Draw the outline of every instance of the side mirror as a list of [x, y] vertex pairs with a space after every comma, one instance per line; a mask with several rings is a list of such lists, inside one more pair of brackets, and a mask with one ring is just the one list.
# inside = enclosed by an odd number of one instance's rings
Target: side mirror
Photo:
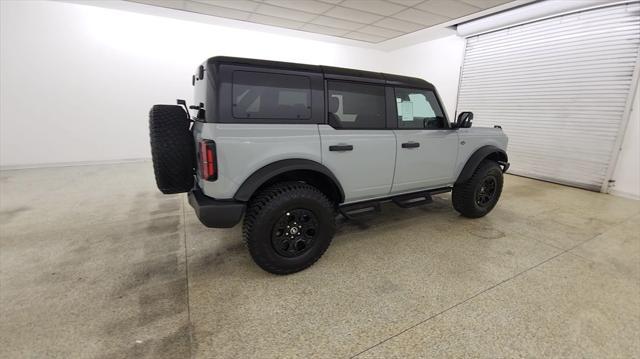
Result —
[[456, 128], [470, 128], [472, 125], [472, 121], [474, 116], [472, 112], [463, 112], [458, 115], [456, 122]]

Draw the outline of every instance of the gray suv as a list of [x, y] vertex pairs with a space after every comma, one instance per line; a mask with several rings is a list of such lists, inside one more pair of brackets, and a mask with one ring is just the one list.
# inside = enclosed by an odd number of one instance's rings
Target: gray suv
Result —
[[379, 210], [381, 201], [391, 201], [404, 208], [430, 203], [432, 194], [452, 191], [453, 207], [465, 217], [482, 217], [492, 210], [501, 195], [504, 171], [509, 167], [506, 150], [508, 140], [501, 128], [471, 128], [472, 112], [462, 112], [453, 124], [449, 121], [435, 87], [422, 79], [342, 68], [227, 57], [213, 57], [200, 65], [191, 80], [195, 90], [194, 104], [189, 106], [181, 99], [177, 105], [154, 105], [150, 112], [150, 136], [156, 182], [162, 192], [168, 194], [185, 192], [200, 221], [207, 227], [225, 228], [235, 226], [244, 216], [243, 237], [255, 262], [266, 271], [277, 274], [287, 274], [303, 270], [318, 260], [328, 247], [334, 234], [338, 213], [348, 219], [367, 212]]

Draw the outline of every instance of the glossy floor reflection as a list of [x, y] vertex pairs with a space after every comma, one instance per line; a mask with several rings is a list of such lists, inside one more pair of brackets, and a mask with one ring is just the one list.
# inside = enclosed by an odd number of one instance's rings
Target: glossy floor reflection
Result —
[[0, 357], [134, 357], [138, 358], [221, 357], [488, 357], [640, 357], [640, 202], [508, 175], [501, 201], [489, 216], [475, 220], [463, 219], [451, 208], [449, 195], [439, 195], [431, 205], [410, 209], [383, 205], [383, 213], [358, 223], [342, 222], [330, 248], [320, 261], [304, 272], [284, 277], [267, 274], [253, 264], [241, 240], [239, 227], [227, 230], [207, 229], [200, 224], [182, 195], [165, 196], [156, 191], [150, 162], [125, 164], [8, 171], [0, 173]]

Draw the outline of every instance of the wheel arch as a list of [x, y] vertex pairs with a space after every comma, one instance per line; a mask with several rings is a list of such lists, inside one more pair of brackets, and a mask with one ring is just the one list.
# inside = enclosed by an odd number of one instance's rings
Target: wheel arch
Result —
[[343, 189], [336, 177], [327, 167], [315, 161], [304, 159], [288, 159], [271, 163], [257, 170], [246, 179], [235, 193], [234, 199], [245, 202], [250, 200], [253, 195], [260, 189], [271, 184], [282, 181], [303, 181], [317, 188], [336, 204], [344, 202], [345, 196]]
[[470, 156], [457, 179], [455, 183], [457, 184], [465, 182], [471, 177], [481, 162], [485, 159], [491, 159], [504, 166], [504, 172], [508, 167], [508, 157], [505, 151], [493, 145], [486, 145], [478, 149]]

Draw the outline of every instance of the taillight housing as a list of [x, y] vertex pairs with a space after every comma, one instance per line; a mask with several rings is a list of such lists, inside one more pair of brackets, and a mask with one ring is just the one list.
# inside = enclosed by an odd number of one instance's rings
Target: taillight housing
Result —
[[215, 142], [211, 140], [201, 140], [199, 143], [199, 168], [201, 177], [205, 180], [210, 181], [215, 181], [218, 176], [218, 169], [217, 162], [216, 149]]

